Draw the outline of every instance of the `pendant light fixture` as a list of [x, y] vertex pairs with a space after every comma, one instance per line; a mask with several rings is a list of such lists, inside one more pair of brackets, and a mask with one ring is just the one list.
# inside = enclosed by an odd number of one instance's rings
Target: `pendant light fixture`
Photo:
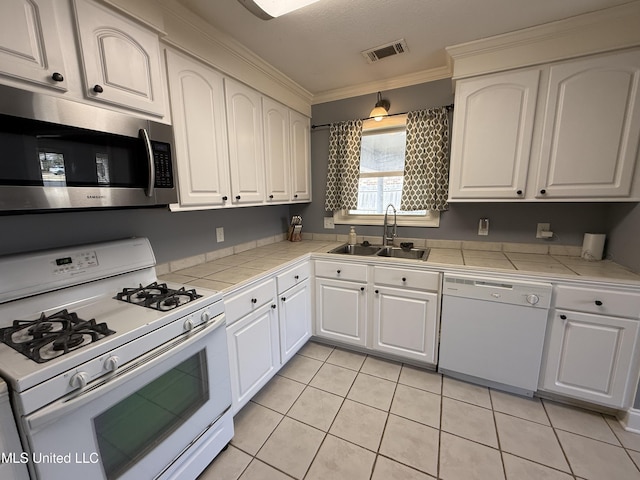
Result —
[[387, 100], [382, 98], [381, 92], [377, 92], [377, 102], [374, 108], [370, 114], [370, 118], [374, 118], [375, 121], [381, 121], [383, 117], [388, 116], [388, 111], [390, 107], [390, 102]]
[[238, 0], [243, 6], [256, 16], [264, 20], [268, 20], [272, 19], [317, 2], [318, 0]]

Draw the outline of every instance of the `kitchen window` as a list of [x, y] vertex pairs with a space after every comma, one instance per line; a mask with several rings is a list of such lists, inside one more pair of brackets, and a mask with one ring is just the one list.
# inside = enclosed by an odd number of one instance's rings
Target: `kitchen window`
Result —
[[397, 210], [397, 225], [408, 226], [435, 227], [439, 226], [439, 211], [403, 211], [399, 209], [401, 203], [405, 156], [406, 132], [406, 114], [387, 118], [379, 122], [368, 120], [364, 122], [362, 131], [357, 210], [342, 210], [334, 212], [334, 222], [338, 224], [382, 225], [387, 206], [392, 203]]

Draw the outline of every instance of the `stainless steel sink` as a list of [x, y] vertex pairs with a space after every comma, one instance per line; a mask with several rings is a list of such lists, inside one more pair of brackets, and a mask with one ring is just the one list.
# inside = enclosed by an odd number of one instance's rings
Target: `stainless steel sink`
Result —
[[386, 246], [381, 248], [376, 254], [378, 256], [399, 258], [408, 259], [413, 259], [426, 261], [428, 257], [430, 249], [420, 249], [416, 248], [406, 249], [403, 248]]
[[371, 245], [366, 246], [360, 245], [342, 245], [338, 247], [333, 249], [328, 253], [344, 254], [364, 256], [374, 255], [383, 247], [379, 246]]

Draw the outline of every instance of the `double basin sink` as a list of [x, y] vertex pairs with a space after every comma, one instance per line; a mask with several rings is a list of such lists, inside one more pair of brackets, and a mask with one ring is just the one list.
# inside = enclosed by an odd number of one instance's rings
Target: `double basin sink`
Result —
[[333, 249], [328, 253], [352, 255], [363, 256], [369, 256], [388, 257], [419, 260], [426, 261], [429, 254], [429, 249], [409, 248], [374, 245], [350, 245], [346, 244]]

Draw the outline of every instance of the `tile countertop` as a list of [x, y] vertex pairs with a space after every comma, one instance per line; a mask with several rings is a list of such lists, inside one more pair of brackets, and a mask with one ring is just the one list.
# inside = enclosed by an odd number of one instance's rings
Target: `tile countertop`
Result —
[[[489, 274], [502, 273], [528, 274], [539, 277], [566, 279], [580, 279], [640, 287], [640, 276], [626, 268], [609, 260], [597, 261], [587, 261], [578, 256], [580, 248], [556, 246], [547, 250], [553, 253], [540, 253], [540, 244], [504, 244], [488, 242], [471, 242], [423, 241], [424, 245], [416, 244], [417, 248], [425, 245], [431, 249], [427, 262], [375, 257], [355, 257], [361, 260], [366, 259], [408, 265], [426, 265], [432, 267], [453, 270], [457, 273]], [[268, 272], [273, 271], [307, 254], [326, 254], [322, 257], [337, 261], [346, 260], [345, 256], [330, 254], [326, 252], [346, 242], [314, 239], [299, 242], [275, 241], [266, 245], [247, 245], [238, 252], [236, 247], [188, 258], [156, 266], [160, 280], [192, 285], [214, 290], [228, 292]]]

